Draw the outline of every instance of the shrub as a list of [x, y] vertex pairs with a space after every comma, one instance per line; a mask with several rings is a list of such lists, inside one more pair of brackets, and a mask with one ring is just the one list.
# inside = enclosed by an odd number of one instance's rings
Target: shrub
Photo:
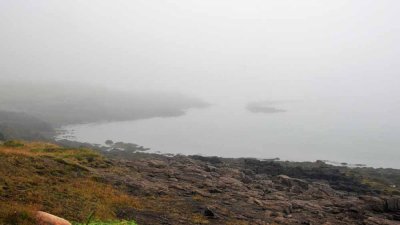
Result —
[[14, 147], [12, 148], [19, 147], [23, 147], [24, 145], [22, 142], [14, 140], [9, 140], [11, 141], [6, 141], [3, 145], [7, 147]]

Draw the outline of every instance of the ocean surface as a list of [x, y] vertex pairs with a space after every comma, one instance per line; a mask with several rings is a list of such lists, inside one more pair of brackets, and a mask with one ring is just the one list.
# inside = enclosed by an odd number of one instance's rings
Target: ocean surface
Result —
[[215, 104], [207, 108], [189, 110], [186, 115], [178, 117], [155, 118], [133, 121], [73, 125], [62, 127], [72, 134], [68, 139], [98, 144], [102, 144], [108, 139], [139, 144], [151, 148], [151, 152], [191, 154], [198, 154], [208, 156], [237, 157], [251, 157], [268, 159], [277, 157], [282, 160], [301, 161], [327, 160], [338, 163], [363, 164], [374, 167], [395, 168], [400, 168], [400, 129], [397, 111], [388, 104], [389, 108], [372, 107], [370, 102], [350, 100], [334, 104], [328, 101], [309, 101], [305, 102], [298, 101], [284, 102], [273, 106], [280, 110], [274, 113], [249, 112], [243, 104]]

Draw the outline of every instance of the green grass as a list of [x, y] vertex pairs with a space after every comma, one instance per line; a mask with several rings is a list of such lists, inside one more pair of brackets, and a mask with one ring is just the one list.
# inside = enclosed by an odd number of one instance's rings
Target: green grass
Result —
[[[87, 225], [136, 225], [138, 224], [133, 221], [116, 221], [112, 222], [91, 222]], [[75, 223], [72, 225], [86, 225], [86, 223]]]

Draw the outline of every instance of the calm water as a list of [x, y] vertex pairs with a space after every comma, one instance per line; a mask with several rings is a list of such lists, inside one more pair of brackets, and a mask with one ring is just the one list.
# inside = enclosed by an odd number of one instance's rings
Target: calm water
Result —
[[157, 118], [134, 121], [66, 126], [65, 129], [73, 131], [75, 140], [102, 144], [106, 139], [135, 143], [148, 147], [155, 151], [166, 153], [196, 154], [235, 157], [279, 158], [284, 160], [305, 161], [312, 161], [320, 159], [341, 162], [366, 164], [370, 166], [400, 168], [400, 138], [399, 120], [393, 108], [370, 107], [371, 103], [353, 100], [336, 103], [310, 101], [306, 102], [290, 102], [276, 107], [286, 109], [286, 113], [257, 114], [249, 112], [240, 104], [219, 104], [206, 109], [189, 111], [185, 116], [172, 118]]

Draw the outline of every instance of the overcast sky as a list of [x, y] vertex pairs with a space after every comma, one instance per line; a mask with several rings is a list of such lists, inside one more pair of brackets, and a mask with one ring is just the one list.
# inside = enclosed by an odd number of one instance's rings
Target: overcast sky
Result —
[[375, 101], [390, 99], [398, 103], [400, 92], [400, 58], [400, 1], [394, 0], [190, 0], [0, 0], [0, 82], [10, 79], [19, 80], [82, 81], [93, 84], [128, 89], [172, 90], [201, 97], [207, 100], [239, 99], [243, 101], [320, 99], [365, 98]]

